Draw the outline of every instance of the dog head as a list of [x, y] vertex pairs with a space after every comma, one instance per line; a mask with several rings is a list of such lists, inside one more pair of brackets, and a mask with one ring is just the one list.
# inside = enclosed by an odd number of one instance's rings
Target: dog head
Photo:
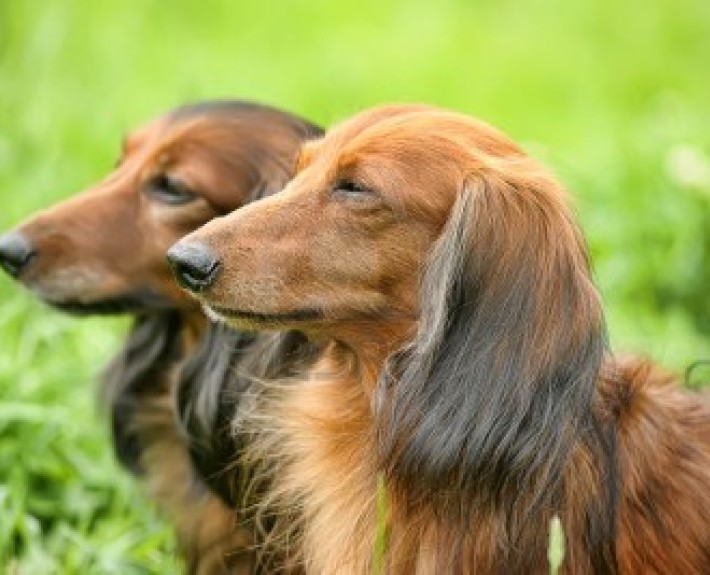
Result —
[[[378, 110], [332, 131], [325, 140], [311, 143], [300, 152], [297, 177], [272, 201], [260, 203], [242, 217], [225, 219], [220, 225], [208, 226], [171, 249], [168, 257], [173, 261], [178, 279], [187, 287], [200, 294], [211, 310], [236, 326], [258, 328], [293, 326], [316, 329], [342, 327], [345, 322], [387, 317], [397, 324], [416, 320], [417, 305], [416, 272], [445, 219], [445, 206], [441, 199], [448, 183], [424, 165], [420, 175], [429, 189], [422, 201], [402, 193], [413, 168], [392, 157], [374, 158], [384, 144], [376, 133], [362, 140], [375, 116], [394, 116], [391, 121], [409, 116], [416, 108]], [[219, 272], [200, 285], [199, 270], [207, 260]]]
[[0, 265], [46, 302], [64, 310], [85, 313], [140, 311], [193, 305], [175, 286], [164, 258], [166, 249], [183, 236], [213, 218], [281, 188], [293, 171], [297, 147], [303, 139], [318, 133], [315, 127], [284, 112], [251, 103], [225, 101], [187, 105], [156, 119], [126, 137], [121, 155], [113, 172], [86, 191], [35, 216], [0, 238]]
[[[295, 328], [332, 337], [364, 356], [368, 345], [377, 343], [381, 349], [373, 369], [378, 374], [374, 419], [380, 441], [381, 464], [394, 486], [402, 486], [409, 502], [437, 499], [440, 512], [459, 516], [473, 509], [493, 507], [517, 516], [518, 529], [524, 528], [524, 511], [559, 500], [560, 480], [576, 433], [594, 434], [594, 386], [605, 347], [604, 323], [598, 293], [591, 280], [585, 244], [558, 183], [507, 137], [480, 121], [435, 109], [397, 105], [366, 112], [332, 129], [322, 140], [304, 145], [296, 177], [279, 193], [206, 225], [171, 248], [170, 257], [178, 279], [229, 324], [252, 329]], [[217, 271], [200, 284], [188, 277], [206, 261]], [[613, 517], [613, 511], [600, 511], [598, 516]], [[510, 504], [521, 497], [526, 501], [517, 507]], [[594, 449], [606, 449], [597, 437]]]

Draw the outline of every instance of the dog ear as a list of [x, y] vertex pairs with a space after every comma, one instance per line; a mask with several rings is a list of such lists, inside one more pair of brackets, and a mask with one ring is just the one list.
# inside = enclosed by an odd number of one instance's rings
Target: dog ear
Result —
[[[139, 423], [137, 415], [150, 410], [150, 397], [164, 393], [165, 376], [180, 350], [180, 317], [176, 312], [149, 314], [137, 318], [129, 333], [126, 345], [112, 360], [103, 372], [100, 402], [110, 411], [114, 449], [117, 458], [123, 466], [136, 475], [142, 475], [144, 471], [141, 459], [145, 446], [143, 442], [154, 430], [145, 422]], [[164, 422], [164, 418], [142, 418], [158, 426]]]
[[235, 500], [235, 486], [240, 478], [234, 473], [230, 473], [232, 461], [239, 450], [230, 432], [230, 419], [238, 408], [241, 396], [247, 392], [249, 382], [239, 375], [236, 367], [245, 351], [252, 343], [255, 336], [233, 330], [222, 324], [210, 323], [207, 331], [199, 344], [185, 360], [178, 371], [175, 398], [175, 412], [177, 416], [177, 425], [189, 450], [192, 462], [200, 478], [229, 505], [233, 505]]
[[460, 193], [441, 236], [433, 248], [422, 277], [420, 330], [412, 343], [391, 358], [378, 386], [377, 409], [381, 464], [394, 488], [400, 483], [409, 501], [433, 501], [437, 512], [461, 516], [482, 508], [503, 512], [523, 496], [528, 510], [558, 498], [563, 470], [578, 431], [588, 428], [597, 376], [605, 348], [604, 322], [597, 292], [591, 281], [584, 244], [553, 180], [539, 174], [515, 176], [516, 170], [491, 171], [468, 179]]
[[[291, 370], [315, 352], [303, 333], [287, 332], [257, 337], [252, 333], [240, 332], [220, 323], [211, 323], [208, 331], [201, 344], [184, 363], [180, 369], [176, 397], [177, 422], [190, 451], [191, 459], [201, 479], [229, 505], [233, 506], [240, 496], [239, 490], [243, 485], [244, 478], [235, 464], [242, 452], [245, 432], [239, 429], [239, 421], [253, 408], [254, 392], [253, 379], [268, 379], [291, 375]], [[241, 432], [236, 434], [235, 427]]]

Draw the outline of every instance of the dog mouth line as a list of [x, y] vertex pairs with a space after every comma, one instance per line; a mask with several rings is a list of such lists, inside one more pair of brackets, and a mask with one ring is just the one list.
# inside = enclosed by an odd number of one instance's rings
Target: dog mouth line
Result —
[[149, 309], [166, 307], [166, 303], [163, 298], [156, 294], [147, 291], [123, 296], [92, 301], [64, 300], [56, 300], [44, 298], [45, 303], [60, 311], [76, 315], [110, 315], [126, 313], [133, 313]]
[[233, 319], [247, 320], [260, 323], [280, 323], [309, 321], [321, 319], [325, 316], [321, 310], [311, 308], [307, 309], [296, 310], [289, 312], [273, 314], [241, 310], [224, 307], [210, 305], [209, 308], [215, 313], [223, 317]]

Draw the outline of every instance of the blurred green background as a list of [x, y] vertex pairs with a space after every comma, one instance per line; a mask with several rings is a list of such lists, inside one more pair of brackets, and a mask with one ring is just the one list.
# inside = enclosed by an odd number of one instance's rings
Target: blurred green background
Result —
[[[327, 125], [371, 105], [391, 101], [425, 101], [476, 115], [502, 128], [553, 169], [569, 187], [592, 248], [597, 279], [604, 296], [614, 348], [644, 352], [678, 371], [698, 358], [710, 358], [710, 40], [710, 3], [706, 0], [467, 1], [429, 0], [330, 2], [139, 1], [0, 0], [0, 229], [8, 228], [33, 211], [75, 193], [107, 173], [116, 158], [122, 134], [154, 115], [186, 101], [218, 97], [246, 97], [284, 107]], [[171, 536], [133, 482], [114, 464], [103, 419], [96, 414], [94, 377], [121, 339], [126, 320], [75, 320], [43, 308], [4, 276], [0, 280], [0, 567], [15, 573], [169, 573], [177, 571]]]

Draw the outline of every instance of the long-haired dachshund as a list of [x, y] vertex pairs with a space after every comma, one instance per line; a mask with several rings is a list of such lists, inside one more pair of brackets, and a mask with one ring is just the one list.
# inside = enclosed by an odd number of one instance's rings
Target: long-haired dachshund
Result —
[[[614, 359], [607, 351], [601, 299], [590, 277], [586, 248], [560, 184], [507, 137], [484, 123], [456, 114], [419, 106], [382, 107], [356, 116], [302, 149], [297, 175], [282, 192], [208, 224], [173, 247], [168, 253], [179, 281], [197, 293], [213, 314], [240, 328], [256, 330], [299, 329], [324, 346], [313, 364], [292, 378], [267, 380], [247, 424], [236, 422], [236, 432], [254, 434], [245, 460], [252, 465], [264, 515], [274, 523], [271, 542], [287, 552], [282, 565], [321, 575], [371, 573], [376, 541], [386, 524], [385, 569], [387, 573], [547, 573], [548, 525], [558, 515], [566, 537], [565, 573], [710, 573], [710, 409], [695, 395], [678, 390], [672, 378], [642, 361]], [[377, 521], [377, 477], [385, 479], [386, 521]], [[205, 261], [214, 272], [204, 278]]]
[[173, 518], [190, 573], [252, 572], [252, 541], [248, 531], [235, 529], [237, 519], [229, 505], [236, 499], [231, 487], [238, 482], [236, 468], [223, 475], [221, 463], [234, 458], [234, 447], [225, 424], [233, 413], [242, 384], [233, 368], [246, 348], [265, 350], [258, 358], [267, 367], [277, 361], [274, 356], [296, 350], [299, 341], [287, 341], [277, 349], [209, 321], [195, 301], [175, 285], [165, 258], [167, 247], [205, 222], [281, 188], [292, 175], [300, 142], [321, 132], [316, 126], [282, 111], [246, 102], [222, 101], [185, 106], [156, 119], [127, 137], [116, 170], [94, 187], [34, 217], [0, 239], [0, 264], [43, 300], [60, 309], [83, 314], [126, 312], [136, 317], [124, 347], [107, 368], [102, 389], [111, 411], [115, 449], [123, 465], [145, 478], [152, 495]]

